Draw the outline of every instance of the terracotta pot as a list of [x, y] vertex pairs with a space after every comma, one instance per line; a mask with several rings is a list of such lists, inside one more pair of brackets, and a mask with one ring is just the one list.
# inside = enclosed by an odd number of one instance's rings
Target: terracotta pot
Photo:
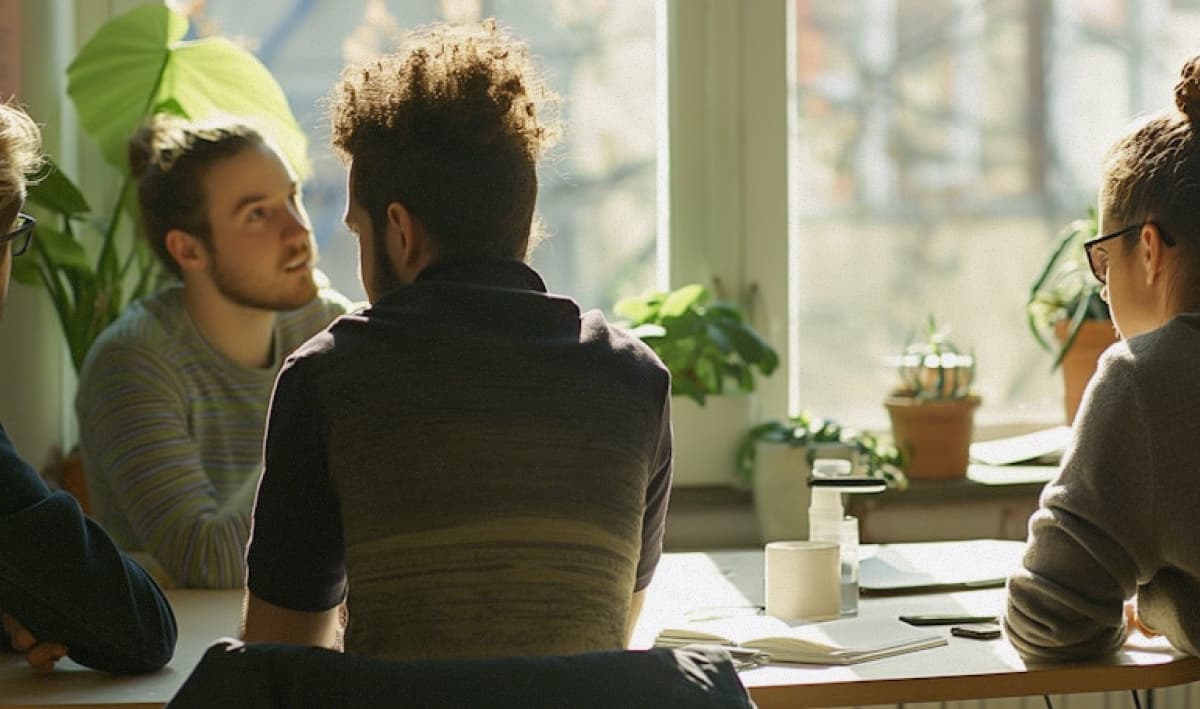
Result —
[[[1068, 424], [1073, 423], [1083, 392], [1095, 371], [1100, 354], [1118, 339], [1111, 320], [1084, 320], [1074, 342], [1063, 358], [1061, 366], [1064, 380], [1064, 401]], [[1061, 344], [1066, 340], [1069, 324], [1068, 320], [1058, 320], [1054, 328], [1056, 337]]]
[[907, 457], [905, 472], [910, 479], [948, 479], [965, 477], [969, 459], [969, 447], [973, 433], [974, 412], [981, 402], [980, 396], [972, 396], [956, 399], [920, 399], [892, 396], [884, 401], [891, 420], [894, 443]]

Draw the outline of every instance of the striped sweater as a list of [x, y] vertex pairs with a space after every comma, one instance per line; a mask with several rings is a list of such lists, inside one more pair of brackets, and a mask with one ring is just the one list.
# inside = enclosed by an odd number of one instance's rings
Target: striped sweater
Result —
[[209, 346], [184, 310], [182, 286], [174, 286], [130, 306], [94, 343], [81, 371], [76, 407], [80, 425], [81, 448], [96, 516], [124, 549], [147, 552], [175, 584], [187, 587], [236, 588], [244, 584], [244, 548], [248, 537], [249, 518], [261, 466], [264, 424], [274, 379], [286, 355], [350, 307], [337, 292], [325, 291], [312, 304], [277, 317], [272, 365], [254, 370], [232, 363]]

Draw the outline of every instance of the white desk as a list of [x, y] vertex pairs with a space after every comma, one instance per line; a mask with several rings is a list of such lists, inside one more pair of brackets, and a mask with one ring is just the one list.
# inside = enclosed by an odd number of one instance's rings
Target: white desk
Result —
[[[1188, 658], [1166, 648], [1143, 651], [1129, 650], [1106, 662], [1072, 666], [1027, 667], [1006, 642], [951, 638], [948, 646], [848, 667], [770, 666], [744, 671], [741, 676], [760, 708], [863, 705], [1158, 687], [1200, 680], [1200, 659]], [[17, 655], [0, 655], [0, 707], [116, 707], [145, 709], [161, 707], [176, 691], [208, 645], [218, 637], [236, 634], [242, 592], [174, 591], [169, 593], [181, 630], [174, 661], [161, 672], [137, 677], [114, 677], [85, 669], [65, 660], [52, 675], [35, 675]], [[645, 611], [634, 633], [633, 647], [649, 647], [660, 627], [678, 622], [687, 612], [716, 614], [762, 602], [761, 552], [666, 554], [647, 596]], [[859, 612], [864, 616], [895, 616], [903, 612], [944, 612], [999, 613], [1003, 606], [1003, 589], [957, 593], [862, 599]]]
[[[911, 703], [1163, 687], [1200, 680], [1200, 659], [1188, 657], [1170, 648], [1164, 641], [1147, 642], [1144, 650], [1127, 649], [1107, 661], [1075, 665], [1026, 666], [1006, 640], [980, 641], [950, 636], [948, 627], [932, 627], [931, 631], [944, 633], [950, 643], [946, 646], [850, 666], [771, 665], [741, 672], [741, 677], [760, 709]], [[714, 615], [762, 603], [762, 554], [754, 552], [717, 552], [669, 555], [664, 570], [651, 587], [643, 617], [636, 630], [633, 644], [643, 648], [651, 643], [657, 628], [679, 622], [688, 610], [710, 609]], [[957, 612], [1002, 615], [1005, 599], [1003, 588], [962, 592], [861, 599], [859, 610], [862, 617], [896, 617], [902, 613]]]

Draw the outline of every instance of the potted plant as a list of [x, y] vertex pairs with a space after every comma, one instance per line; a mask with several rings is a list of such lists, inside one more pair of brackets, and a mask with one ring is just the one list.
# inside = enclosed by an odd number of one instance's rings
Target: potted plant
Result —
[[884, 478], [891, 488], [904, 489], [908, 483], [903, 471], [903, 457], [895, 446], [884, 442], [871, 433], [845, 428], [832, 419], [818, 419], [805, 411], [784, 421], [772, 420], [757, 424], [745, 433], [738, 450], [738, 473], [751, 487], [761, 535], [764, 541], [807, 538], [810, 493], [807, 483], [815, 458], [843, 458], [851, 461], [853, 474]]
[[1072, 221], [1059, 232], [1053, 250], [1031, 287], [1026, 306], [1027, 324], [1037, 343], [1053, 355], [1052, 370], [1062, 366], [1064, 385], [1064, 402], [1068, 423], [1073, 422], [1083, 391], [1095, 370], [1098, 356], [1117, 339], [1107, 305], [1100, 297], [1101, 285], [1092, 275], [1082, 243], [1097, 234], [1097, 220], [1095, 210], [1091, 208], [1087, 217]]
[[[250, 53], [219, 37], [184, 42], [188, 24], [185, 17], [158, 2], [138, 7], [105, 23], [80, 51], [67, 70], [67, 90], [85, 132], [95, 141], [112, 170], [111, 181], [119, 186], [111, 203], [97, 210], [51, 158], [50, 171], [29, 191], [29, 201], [40, 220], [30, 257], [13, 261], [13, 278], [20, 283], [43, 288], [52, 301], [72, 363], [77, 374], [94, 339], [133, 301], [157, 287], [160, 270], [145, 241], [134, 234], [138, 218], [126, 156], [126, 143], [146, 117], [163, 111], [198, 120], [221, 112], [258, 121], [302, 175], [307, 173], [305, 136], [294, 119], [283, 92], [265, 67]], [[86, 507], [86, 485], [76, 456], [66, 456], [52, 473], [59, 485], [75, 494]]]
[[963, 477], [966, 473], [975, 412], [982, 399], [972, 391], [975, 369], [975, 355], [962, 353], [948, 338], [949, 327], [939, 327], [932, 313], [927, 319], [925, 338], [908, 344], [898, 362], [899, 384], [884, 401], [890, 417], [894, 444], [905, 457], [905, 473], [911, 479], [937, 479]]
[[652, 348], [672, 374], [672, 417], [674, 437], [675, 470], [691, 483], [733, 484], [739, 439], [751, 419], [749, 397], [735, 395], [754, 392], [757, 376], [768, 376], [778, 367], [779, 359], [774, 349], [755, 331], [739, 308], [729, 303], [713, 302], [711, 293], [700, 284], [689, 284], [670, 292], [653, 292], [619, 301], [614, 308], [617, 314], [627, 319], [632, 332]]

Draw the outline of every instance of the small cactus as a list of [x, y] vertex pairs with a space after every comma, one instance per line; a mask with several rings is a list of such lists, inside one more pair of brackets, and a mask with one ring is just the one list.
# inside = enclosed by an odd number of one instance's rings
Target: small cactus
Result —
[[975, 372], [975, 357], [973, 353], [963, 354], [948, 338], [950, 327], [938, 325], [934, 316], [929, 314], [926, 325], [926, 335], [924, 339], [907, 344], [900, 358], [898, 369], [901, 384], [893, 394], [921, 399], [958, 399], [970, 396]]

